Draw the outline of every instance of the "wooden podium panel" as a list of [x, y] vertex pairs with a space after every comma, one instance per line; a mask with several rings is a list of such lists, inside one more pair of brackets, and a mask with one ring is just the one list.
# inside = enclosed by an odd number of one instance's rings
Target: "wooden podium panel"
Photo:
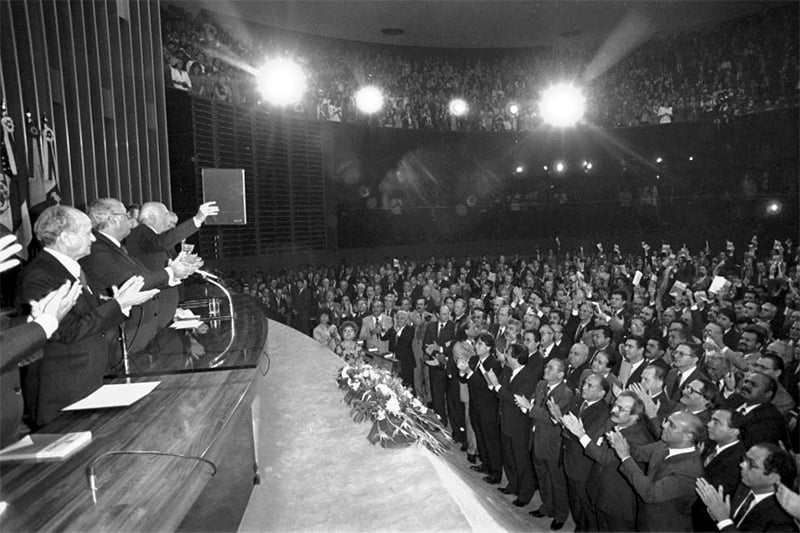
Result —
[[[235, 432], [250, 429], [250, 411], [255, 395], [252, 383], [258, 371], [254, 368], [137, 378], [133, 381], [161, 380], [160, 385], [145, 398], [127, 408], [67, 413], [41, 430], [48, 433], [90, 430], [94, 436], [91, 444], [66, 461], [58, 463], [19, 463], [3, 465], [0, 469], [0, 500], [8, 502], [8, 508], [0, 518], [0, 529], [4, 531], [171, 531], [179, 527], [204, 489], [214, 483], [211, 465], [193, 459], [143, 455], [116, 455], [103, 458], [95, 463], [98, 490], [95, 504], [87, 482], [86, 467], [93, 458], [112, 450], [150, 450], [205, 457], [219, 466], [232, 463], [226, 460]], [[238, 474], [253, 483], [253, 460], [237, 463], [246, 469]], [[222, 479], [231, 473], [217, 474]], [[247, 437], [252, 442], [252, 429]]]

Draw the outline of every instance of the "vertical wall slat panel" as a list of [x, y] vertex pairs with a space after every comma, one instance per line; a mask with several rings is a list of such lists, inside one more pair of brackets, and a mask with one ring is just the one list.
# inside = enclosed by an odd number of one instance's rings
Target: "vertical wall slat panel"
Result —
[[62, 64], [61, 30], [55, 4], [56, 0], [45, 0], [42, 6], [45, 25], [46, 43], [48, 50], [49, 69], [51, 73], [51, 92], [53, 100], [53, 125], [56, 135], [56, 144], [58, 157], [59, 183], [61, 198], [66, 205], [74, 204], [73, 179], [71, 172], [72, 147], [73, 142], [67, 126], [67, 112], [65, 104], [64, 83], [63, 79], [64, 75]]
[[159, 141], [159, 172], [161, 188], [161, 201], [167, 205], [172, 205], [170, 181], [169, 152], [166, 110], [165, 81], [163, 74], [163, 63], [161, 45], [162, 41], [160, 7], [151, 3], [151, 13], [150, 22], [152, 43], [160, 43], [152, 48], [153, 78], [155, 82], [155, 96], [157, 137]]
[[137, 24], [133, 20], [133, 13], [135, 9], [136, 1], [130, 7], [131, 19], [118, 17], [123, 47], [123, 67], [125, 80], [126, 100], [126, 107], [129, 113], [129, 119], [127, 123], [128, 131], [128, 142], [133, 148], [129, 154], [133, 191], [133, 196], [137, 198], [144, 198], [145, 192], [148, 188], [144, 162], [145, 150], [141, 143], [139, 136], [139, 124], [141, 115], [143, 111], [139, 101], [140, 93], [138, 83], [140, 74], [137, 70], [136, 56], [134, 50], [135, 37]]
[[81, 132], [83, 128], [79, 110], [78, 87], [79, 80], [76, 73], [74, 44], [71, 36], [74, 32], [70, 4], [71, 3], [56, 1], [56, 10], [61, 30], [59, 44], [62, 51], [61, 58], [64, 87], [64, 104], [67, 116], [67, 132], [76, 148], [81, 147], [73, 152], [70, 163], [73, 191], [73, 205], [80, 207], [85, 205], [86, 199], [86, 188], [84, 167], [85, 155]]
[[13, 25], [12, 35], [14, 44], [17, 74], [19, 78], [19, 104], [20, 120], [13, 116], [16, 127], [16, 140], [24, 140], [24, 147], [22, 151], [17, 150], [16, 157], [20, 164], [18, 168], [22, 175], [29, 176], [28, 162], [30, 161], [30, 135], [26, 121], [26, 113], [31, 112], [35, 115], [38, 108], [36, 85], [36, 78], [33, 68], [33, 60], [31, 55], [30, 38], [27, 23], [27, 6], [21, 2], [10, 2], [10, 6]]
[[[87, 85], [91, 115], [91, 126], [94, 151], [94, 158], [96, 182], [96, 197], [110, 197], [110, 191], [105, 130], [101, 73], [99, 64], [98, 35], [95, 19], [95, 2], [83, 2], [83, 21], [85, 34]], [[90, 201], [95, 199], [90, 197]]]
[[36, 91], [36, 104], [31, 107], [34, 123], [41, 127], [41, 119], [44, 114], [52, 126], [53, 114], [48, 51], [44, 43], [46, 38], [43, 18], [40, 1], [30, 1], [25, 3], [27, 9], [29, 40], [33, 62], [33, 70], [36, 81], [35, 85]]
[[113, 91], [114, 107], [113, 111], [116, 128], [116, 158], [118, 162], [120, 187], [120, 196], [128, 202], [141, 202], [141, 195], [134, 193], [133, 178], [131, 162], [131, 152], [135, 149], [130, 144], [128, 125], [128, 99], [125, 72], [130, 70], [125, 68], [124, 58], [125, 42], [121, 28], [123, 24], [116, 10], [117, 3], [107, 3], [108, 17], [107, 23], [109, 32], [110, 44], [111, 75]]
[[151, 16], [150, 12], [151, 4], [147, 2], [139, 3], [140, 37], [143, 58], [142, 67], [144, 74], [142, 78], [144, 85], [145, 115], [146, 125], [145, 133], [148, 150], [148, 157], [150, 181], [150, 199], [161, 201], [161, 189], [158, 177], [160, 174], [159, 167], [157, 132], [155, 116], [155, 86], [153, 72], [153, 65], [150, 60], [154, 46], [151, 28]]
[[108, 191], [108, 196], [120, 199], [126, 204], [130, 202], [130, 198], [122, 196], [119, 178], [119, 161], [115, 154], [118, 148], [117, 131], [114, 122], [114, 100], [113, 85], [111, 76], [110, 43], [108, 24], [108, 3], [96, 0], [93, 4], [94, 10], [94, 23], [96, 31], [97, 60], [99, 75], [99, 82], [101, 93], [102, 112], [101, 117], [104, 127], [104, 153], [106, 160]]
[[25, 163], [26, 147], [24, 131], [25, 127], [24, 116], [23, 92], [18, 64], [19, 58], [16, 52], [16, 43], [14, 27], [12, 23], [13, 15], [10, 2], [0, 2], [0, 69], [2, 69], [2, 96], [6, 101], [9, 116], [14, 121], [16, 130], [13, 147], [18, 166], [18, 172], [20, 176], [25, 176], [27, 171]]
[[88, 64], [87, 33], [83, 10], [84, 2], [70, 2], [72, 16], [75, 71], [77, 78], [77, 96], [80, 120], [83, 125], [80, 138], [84, 154], [84, 174], [83, 178], [85, 186], [85, 206], [98, 197], [96, 153], [96, 146], [94, 141], [93, 120], [93, 113], [90, 86], [94, 81], [89, 76]]

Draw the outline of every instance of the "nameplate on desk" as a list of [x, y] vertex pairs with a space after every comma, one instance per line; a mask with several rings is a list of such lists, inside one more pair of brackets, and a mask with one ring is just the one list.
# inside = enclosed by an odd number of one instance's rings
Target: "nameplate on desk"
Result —
[[61, 434], [33, 434], [26, 436], [19, 441], [0, 450], [0, 462], [13, 461], [58, 461], [66, 459], [89, 444], [92, 439], [91, 431], [84, 431]]
[[62, 409], [62, 411], [68, 411], [102, 409], [118, 407], [126, 407], [131, 405], [147, 395], [160, 384], [159, 380], [152, 382], [110, 384], [104, 385], [86, 397]]

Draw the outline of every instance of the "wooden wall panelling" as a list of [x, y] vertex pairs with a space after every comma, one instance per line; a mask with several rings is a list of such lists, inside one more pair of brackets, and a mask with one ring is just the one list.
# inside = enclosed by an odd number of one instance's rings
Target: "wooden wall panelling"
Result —
[[148, 199], [161, 201], [161, 189], [159, 177], [159, 165], [158, 146], [155, 114], [155, 84], [153, 66], [151, 59], [153, 55], [152, 50], [157, 43], [152, 42], [154, 38], [151, 29], [150, 2], [137, 3], [139, 19], [140, 40], [142, 51], [142, 72], [145, 127], [144, 131], [148, 157], [147, 162], [148, 186]]
[[98, 31], [95, 12], [96, 4], [90, 1], [81, 3], [83, 10], [83, 23], [85, 30], [87, 88], [91, 117], [92, 144], [94, 155], [96, 192], [94, 197], [87, 199], [90, 203], [96, 199], [113, 196], [110, 183], [109, 166], [107, 158], [108, 149], [106, 145], [106, 135], [103, 102], [102, 72], [98, 39]]
[[138, 133], [138, 119], [139, 111], [137, 103], [137, 74], [135, 68], [132, 21], [126, 18], [116, 17], [119, 26], [122, 56], [121, 63], [126, 104], [125, 110], [127, 117], [126, 125], [127, 129], [127, 142], [130, 149], [128, 155], [130, 171], [131, 197], [143, 199], [142, 174], [143, 174], [141, 152]]
[[150, 2], [150, 23], [152, 46], [152, 58], [155, 99], [154, 103], [156, 112], [155, 121], [156, 135], [159, 142], [158, 160], [159, 170], [157, 175], [158, 181], [161, 185], [161, 201], [171, 206], [171, 195], [169, 157], [169, 150], [166, 115], [166, 106], [165, 85], [162, 62], [162, 37], [160, 20], [160, 4]]
[[114, 91], [111, 70], [111, 41], [109, 33], [109, 5], [105, 2], [95, 0], [93, 4], [94, 12], [94, 22], [96, 33], [98, 80], [100, 95], [99, 100], [101, 108], [100, 119], [103, 124], [103, 138], [106, 169], [107, 196], [119, 199], [126, 204], [130, 202], [130, 197], [122, 195], [119, 178], [119, 162], [116, 154], [117, 144], [117, 132], [115, 121]]
[[148, 143], [147, 142], [147, 120], [146, 116], [144, 70], [142, 64], [146, 56], [143, 51], [142, 34], [142, 19], [139, 11], [143, 7], [141, 2], [130, 2], [130, 31], [132, 47], [131, 67], [134, 73], [133, 83], [134, 87], [134, 97], [136, 113], [136, 136], [139, 146], [139, 178], [141, 182], [141, 195], [146, 200], [159, 200], [152, 198], [151, 176], [149, 172], [150, 168]]
[[19, 175], [24, 176], [27, 171], [26, 158], [27, 151], [26, 140], [26, 128], [23, 108], [24, 104], [22, 99], [23, 91], [19, 71], [18, 56], [16, 49], [15, 29], [13, 24], [14, 16], [11, 2], [0, 2], [0, 82], [3, 97], [6, 101], [9, 116], [13, 119], [15, 127], [14, 142], [13, 147]]

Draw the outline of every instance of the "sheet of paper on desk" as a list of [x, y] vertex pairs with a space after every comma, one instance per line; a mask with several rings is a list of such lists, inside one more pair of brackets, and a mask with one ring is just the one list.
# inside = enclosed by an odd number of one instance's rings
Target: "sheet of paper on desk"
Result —
[[187, 320], [177, 320], [173, 322], [170, 326], [170, 328], [180, 330], [189, 329], [193, 329], [203, 324], [202, 320], [192, 319]]
[[136, 402], [148, 394], [159, 385], [159, 381], [150, 382], [115, 384], [110, 384], [104, 385], [86, 397], [62, 409], [62, 411], [68, 411], [98, 409], [129, 406]]

